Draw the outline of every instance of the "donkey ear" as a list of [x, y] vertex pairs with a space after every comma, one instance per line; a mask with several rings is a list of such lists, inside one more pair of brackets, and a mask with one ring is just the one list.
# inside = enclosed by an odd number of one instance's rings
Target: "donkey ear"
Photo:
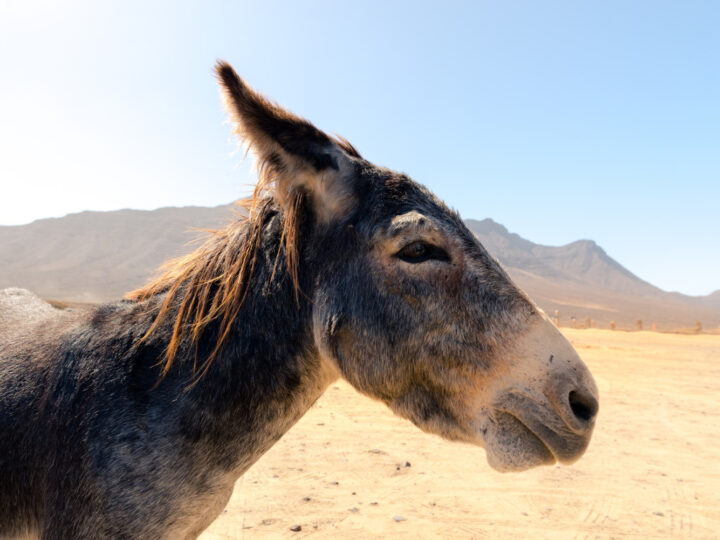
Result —
[[274, 182], [273, 195], [281, 205], [290, 204], [298, 190], [302, 190], [311, 197], [316, 216], [322, 221], [327, 222], [346, 214], [353, 203], [352, 188], [350, 184], [351, 172], [351, 157], [360, 157], [348, 142], [335, 140], [305, 120], [269, 101], [249, 87], [226, 62], [218, 62], [216, 69], [226, 107], [234, 122], [236, 133], [258, 157], [260, 170], [267, 181]]

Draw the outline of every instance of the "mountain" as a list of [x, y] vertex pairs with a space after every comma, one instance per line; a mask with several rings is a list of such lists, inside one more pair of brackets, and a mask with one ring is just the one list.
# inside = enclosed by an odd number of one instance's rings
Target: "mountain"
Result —
[[651, 329], [654, 322], [661, 331], [695, 327], [697, 320], [707, 329], [720, 326], [720, 291], [704, 297], [695, 297], [664, 291], [638, 277], [609, 256], [601, 247], [591, 240], [581, 240], [559, 247], [538, 245], [510, 232], [503, 226], [490, 219], [479, 221], [470, 219], [465, 222], [491, 254], [496, 256], [515, 282], [520, 286], [550, 315], [559, 312], [561, 325], [570, 325], [574, 316], [578, 325], [585, 325], [588, 318], [600, 327], [607, 327], [613, 320], [619, 328], [637, 328], [637, 320], [643, 321], [644, 328]]
[[[201, 236], [197, 229], [218, 229], [234, 217], [233, 205], [213, 207], [163, 208], [154, 211], [124, 210], [109, 212], [84, 212], [59, 218], [39, 220], [27, 225], [0, 227], [0, 287], [25, 287], [48, 299], [70, 302], [99, 302], [115, 299], [146, 282], [165, 260], [192, 250], [192, 240]], [[619, 328], [635, 328], [639, 318], [649, 329], [654, 322], [661, 329], [690, 328], [699, 320], [706, 329], [720, 327], [720, 290], [706, 297], [694, 297], [663, 291], [631, 273], [591, 240], [581, 240], [559, 247], [538, 245], [513, 233], [490, 219], [479, 221], [470, 219], [465, 222], [484, 245], [504, 266], [512, 278], [549, 314], [559, 311], [561, 325], [571, 325], [573, 316], [580, 326], [589, 318], [596, 326], [607, 327], [613, 320]]]
[[233, 217], [232, 204], [210, 208], [201, 207], [163, 208], [151, 211], [123, 210], [108, 212], [84, 212], [56, 218], [38, 220], [27, 225], [0, 227], [0, 289], [12, 286], [24, 287], [45, 298], [77, 302], [97, 302], [115, 299], [146, 282], [164, 261], [191, 251], [192, 240], [200, 236], [200, 231], [193, 233], [192, 228], [205, 229], [220, 228]]
[[662, 291], [656, 287], [642, 280], [630, 272], [612, 258], [592, 240], [581, 240], [559, 247], [552, 247], [535, 244], [509, 231], [503, 226], [490, 219], [479, 221], [468, 219], [465, 223], [478, 237], [486, 248], [497, 257], [506, 267], [520, 269], [551, 281], [568, 285], [585, 283], [599, 289], [622, 292], [637, 296], [652, 295]]
[[704, 302], [709, 305], [720, 309], [720, 290], [717, 290], [703, 298]]

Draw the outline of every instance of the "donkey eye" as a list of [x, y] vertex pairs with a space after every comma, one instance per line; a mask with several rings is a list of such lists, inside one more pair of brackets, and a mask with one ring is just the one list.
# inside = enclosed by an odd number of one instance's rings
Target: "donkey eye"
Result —
[[450, 258], [446, 251], [434, 245], [421, 241], [415, 241], [403, 247], [396, 255], [397, 257], [406, 262], [411, 263], [420, 263], [429, 260], [449, 261]]

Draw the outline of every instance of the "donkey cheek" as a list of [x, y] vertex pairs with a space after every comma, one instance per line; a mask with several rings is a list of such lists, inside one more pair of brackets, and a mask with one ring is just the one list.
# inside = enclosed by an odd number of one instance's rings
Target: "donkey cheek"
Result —
[[395, 379], [388, 365], [382, 361], [382, 355], [357, 338], [356, 332], [346, 324], [337, 329], [332, 338], [331, 343], [334, 359], [343, 377], [356, 389], [371, 396], [382, 399], [390, 394], [392, 386], [391, 381]]

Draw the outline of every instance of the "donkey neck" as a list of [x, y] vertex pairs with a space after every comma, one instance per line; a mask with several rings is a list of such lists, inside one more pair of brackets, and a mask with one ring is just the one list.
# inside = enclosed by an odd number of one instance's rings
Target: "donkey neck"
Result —
[[[311, 292], [312, 280], [307, 271], [300, 270], [300, 287], [304, 294], [296, 295], [282, 257], [277, 258], [280, 219], [269, 219], [265, 226], [246, 298], [233, 324], [231, 338], [226, 341], [207, 372], [187, 394], [181, 420], [183, 435], [196, 446], [214, 455], [214, 461], [229, 472], [241, 474], [279, 439], [310, 407], [339, 375], [333, 364], [322, 356], [315, 345], [312, 330], [312, 305], [305, 295]], [[198, 345], [199, 358], [211, 351], [218, 333], [218, 323], [210, 324]], [[179, 364], [178, 376], [186, 376], [195, 354], [190, 347]]]
[[[228, 370], [221, 369], [225, 359], [219, 359], [218, 369], [211, 373], [192, 390], [194, 394], [182, 420], [182, 430], [188, 442], [202, 441], [203, 454], [214, 457], [215, 465], [236, 477], [243, 473], [281, 438], [307, 411], [338, 376], [337, 370], [315, 354], [307, 353], [285, 358], [281, 366], [277, 361], [281, 357], [251, 357], [228, 359], [234, 365]], [[264, 360], [270, 360], [268, 369], [257, 366]], [[230, 376], [230, 380], [224, 380], [223, 372]]]

